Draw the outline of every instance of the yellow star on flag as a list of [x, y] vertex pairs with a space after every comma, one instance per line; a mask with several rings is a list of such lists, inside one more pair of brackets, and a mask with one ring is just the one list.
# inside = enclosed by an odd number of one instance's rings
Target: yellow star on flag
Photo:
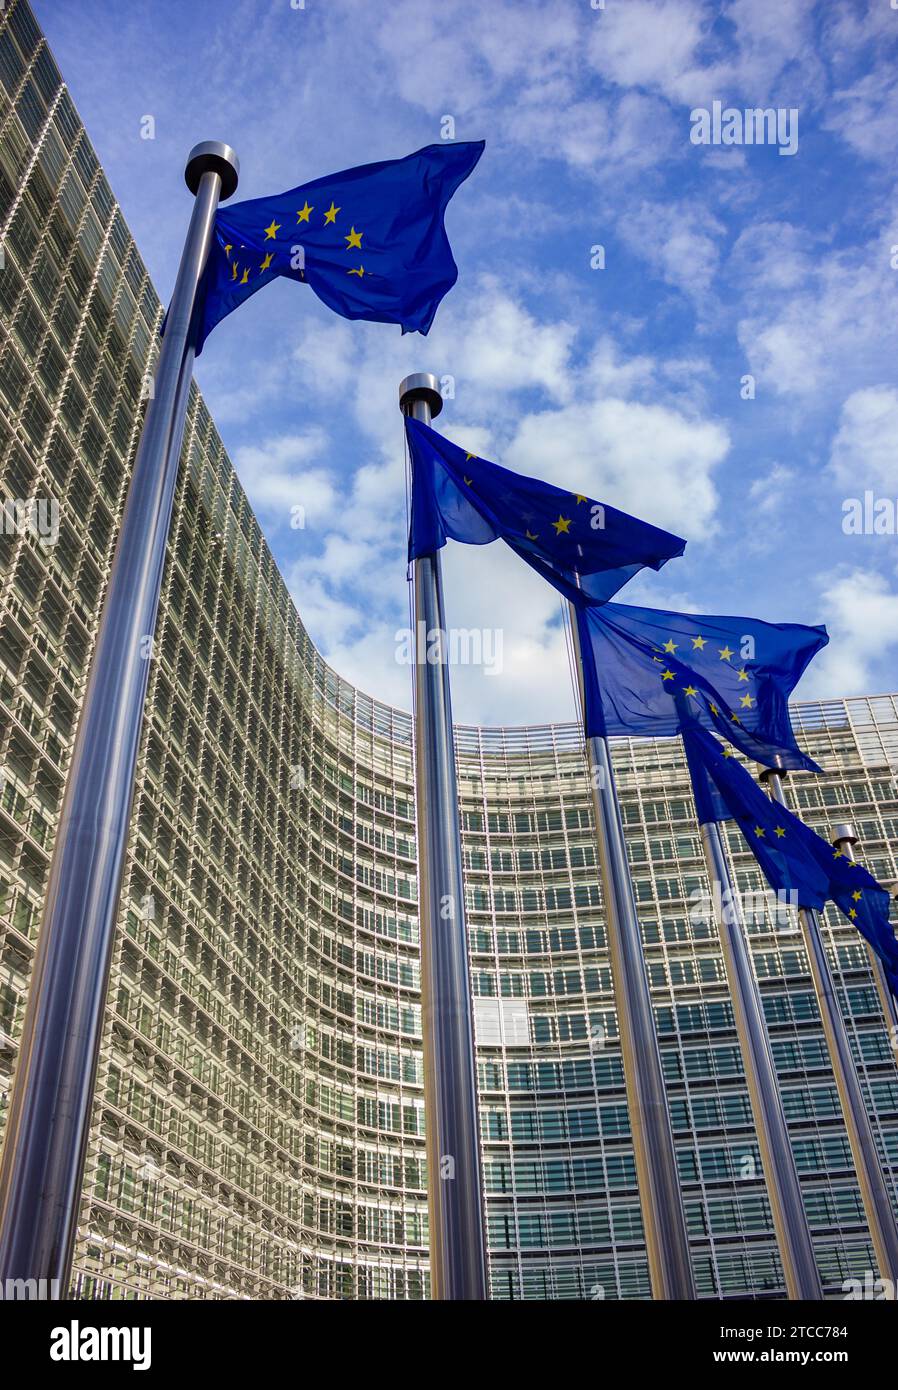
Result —
[[862, 898], [862, 894], [860, 890], [857, 890], [851, 894], [854, 901], [860, 901]]
[[531, 533], [529, 530], [525, 530], [525, 536], [527, 540], [534, 541], [538, 538], [538, 534]]
[[247, 267], [244, 271], [239, 284], [244, 284], [248, 283], [249, 275], [249, 268]]
[[277, 232], [282, 224], [277, 224], [273, 218], [272, 221], [265, 230], [265, 235], [266, 239], [275, 239]]
[[762, 838], [765, 836], [765, 832], [764, 828], [756, 825], [754, 829], [754, 833], [757, 838]]
[[662, 674], [662, 681], [674, 680], [675, 676], [673, 672], [666, 669]]
[[260, 267], [260, 273], [269, 268], [273, 259], [273, 254], [268, 252]]
[[306, 199], [303, 209], [297, 211], [297, 217], [298, 223], [309, 222], [310, 214], [312, 210], [314, 210], [313, 206], [310, 206]]
[[858, 915], [856, 909], [851, 908], [848, 913], [849, 918], [853, 920], [857, 918]]
[[341, 210], [338, 206], [334, 206], [333, 199], [330, 207], [325, 214], [325, 225], [331, 223], [335, 223], [337, 213]]
[[751, 709], [754, 703], [752, 696], [748, 694], [740, 698], [740, 702], [741, 706], [746, 708]]
[[363, 278], [365, 271], [363, 266], [359, 266], [358, 268], [352, 268], [348, 270], [348, 275], [356, 275], [360, 278]]
[[560, 513], [557, 521], [552, 523], [557, 535], [564, 533], [569, 533], [571, 518], [564, 518]]
[[691, 685], [687, 685], [684, 690], [684, 693], [688, 696], [696, 697], [698, 693], [696, 687]]
[[701, 635], [692, 638], [692, 644], [694, 649], [702, 650], [706, 644], [706, 640]]
[[749, 675], [743, 667], [738, 673], [738, 677], [739, 681], [749, 681]]
[[667, 652], [673, 654], [677, 649], [677, 644], [670, 639], [663, 644], [663, 649]]
[[352, 226], [350, 233], [344, 236], [348, 243], [346, 250], [353, 249], [361, 249], [361, 239], [363, 234], [359, 232]]
[[580, 494], [574, 494], [576, 503], [578, 505], [587, 501], [589, 499], [585, 496]]
[[726, 646], [722, 649], [718, 649], [720, 660], [729, 661], [733, 654], [733, 650]]
[[785, 827], [779, 826], [775, 827], [776, 838], [781, 838], [785, 837], [786, 833]]

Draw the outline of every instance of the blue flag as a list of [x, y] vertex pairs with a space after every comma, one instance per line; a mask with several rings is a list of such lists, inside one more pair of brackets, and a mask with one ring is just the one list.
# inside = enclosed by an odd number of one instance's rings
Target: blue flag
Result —
[[401, 324], [403, 331], [428, 332], [441, 299], [456, 281], [458, 273], [444, 226], [444, 213], [451, 196], [474, 168], [483, 150], [484, 142], [430, 145], [405, 158], [366, 165], [322, 178], [279, 195], [222, 207], [216, 215], [213, 242], [199, 291], [197, 355], [213, 327], [264, 285], [279, 276], [306, 282], [323, 302], [346, 318]]
[[[775, 891], [793, 892], [800, 907], [820, 909], [831, 899], [871, 945], [882, 962], [892, 991], [898, 996], [898, 942], [889, 921], [890, 894], [864, 868], [824, 840], [787, 809], [769, 799], [745, 769], [701, 727], [694, 723], [685, 726], [683, 734], [700, 820], [736, 819], [767, 881]], [[719, 799], [718, 813], [708, 814], [710, 807], [700, 801], [708, 784]]]
[[413, 478], [409, 560], [437, 551], [449, 539], [482, 546], [500, 538], [568, 598], [604, 603], [634, 575], [645, 566], [658, 570], [670, 558], [683, 554], [686, 541], [593, 499], [513, 472], [465, 451], [422, 423], [409, 418], [406, 423]]
[[818, 765], [797, 747], [787, 699], [811, 659], [829, 640], [824, 628], [787, 624], [772, 624], [745, 617], [689, 614], [609, 603], [600, 608], [578, 604], [577, 617], [585, 686], [585, 734], [669, 737], [681, 730], [685, 722], [697, 721], [705, 728], [718, 730], [747, 756], [769, 765], [820, 772]]

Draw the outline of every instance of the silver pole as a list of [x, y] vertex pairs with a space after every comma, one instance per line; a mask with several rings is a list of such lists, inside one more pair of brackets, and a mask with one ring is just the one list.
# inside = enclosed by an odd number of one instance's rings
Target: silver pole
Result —
[[[422, 975], [422, 1009], [431, 1278], [431, 1295], [436, 1300], [483, 1300], [488, 1297], [471, 986], [463, 886], [458, 797], [439, 551], [414, 561], [417, 831]], [[428, 425], [443, 407], [437, 379], [429, 373], [417, 373], [402, 380], [399, 395], [402, 412]], [[434, 634], [441, 634], [441, 660], [427, 660]]]
[[0, 1284], [7, 1279], [46, 1280], [44, 1297], [65, 1299], [69, 1283], [98, 1054], [148, 676], [194, 353], [191, 334], [197, 287], [210, 248], [217, 202], [236, 190], [239, 164], [229, 146], [207, 141], [191, 150], [184, 175], [195, 199], [155, 375], [154, 397], [149, 403], [132, 474], [80, 720], [57, 833], [0, 1170]]
[[774, 1226], [781, 1256], [788, 1297], [793, 1300], [822, 1300], [824, 1296], [816, 1262], [799, 1179], [789, 1135], [761, 998], [751, 959], [744, 923], [719, 824], [712, 821], [699, 826], [715, 903], [721, 946], [731, 991], [731, 997]]
[[[865, 942], [885, 1021], [888, 1029], [892, 1030], [898, 1027], [898, 1008], [887, 979], [881, 960], [869, 942]], [[831, 842], [835, 847], [841, 850], [845, 858], [851, 862], [855, 861], [854, 846], [858, 841], [854, 826], [849, 823], [840, 823], [834, 826]]]
[[[681, 1189], [644, 954], [608, 740], [596, 735], [585, 740], [592, 795], [614, 995], [652, 1293], [656, 1300], [692, 1300], [696, 1297]], [[571, 603], [571, 628], [583, 703], [583, 672], [576, 613]]]
[[[848, 1034], [827, 960], [819, 916], [816, 910], [800, 908], [799, 915], [819, 1009], [870, 1234], [881, 1276], [898, 1283], [898, 1230], [855, 1064], [852, 1056]], [[784, 772], [777, 769], [763, 769], [760, 778], [768, 783], [772, 799], [787, 807], [782, 781]]]

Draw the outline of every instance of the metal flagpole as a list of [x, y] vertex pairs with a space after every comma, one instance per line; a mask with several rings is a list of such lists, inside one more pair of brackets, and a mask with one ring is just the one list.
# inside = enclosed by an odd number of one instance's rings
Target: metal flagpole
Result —
[[719, 935], [730, 987], [735, 1020], [770, 1203], [789, 1300], [822, 1300], [824, 1296], [816, 1262], [796, 1164], [789, 1136], [761, 998], [751, 960], [746, 931], [719, 823], [710, 820], [699, 825], [718, 921]]
[[[432, 1298], [439, 1300], [484, 1300], [488, 1296], [474, 1046], [473, 1013], [463, 887], [458, 797], [439, 551], [414, 560], [416, 783], [425, 1096], [425, 1112]], [[443, 407], [436, 376], [420, 372], [403, 379], [398, 395], [403, 413], [428, 425]]]
[[[849, 1039], [829, 968], [817, 910], [800, 908], [799, 915], [819, 1009], [870, 1233], [881, 1276], [898, 1283], [898, 1230], [855, 1064], [851, 1052]], [[787, 807], [782, 781], [784, 770], [767, 768], [761, 771], [761, 780], [767, 783], [773, 800]]]
[[[898, 1010], [881, 961], [868, 941], [866, 945], [886, 1025], [891, 1030], [898, 1028]], [[834, 826], [831, 842], [835, 847], [841, 850], [845, 858], [851, 862], [855, 860], [854, 846], [858, 840], [854, 826], [849, 823], [840, 823]]]
[[69, 1283], [114, 928], [117, 912], [147, 682], [194, 354], [192, 332], [197, 290], [210, 246], [218, 201], [236, 191], [239, 167], [237, 156], [225, 143], [205, 142], [191, 150], [184, 174], [195, 200], [125, 506], [78, 729], [57, 833], [0, 1170], [0, 1279], [38, 1280], [45, 1297], [65, 1299]]
[[[682, 1195], [645, 960], [608, 741], [595, 735], [586, 739], [586, 751], [591, 785], [615, 1003], [651, 1285], [655, 1300], [691, 1300], [696, 1297]], [[570, 604], [571, 629], [583, 709], [583, 667], [575, 606]]]

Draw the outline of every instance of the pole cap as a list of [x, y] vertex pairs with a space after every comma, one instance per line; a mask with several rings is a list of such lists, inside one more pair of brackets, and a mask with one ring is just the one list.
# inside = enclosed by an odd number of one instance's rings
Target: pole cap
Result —
[[766, 783], [773, 775], [778, 774], [783, 780], [789, 775], [788, 770], [783, 767], [783, 760], [781, 754], [774, 754], [774, 765], [762, 767], [759, 776], [759, 780]]
[[831, 839], [831, 843], [837, 846], [844, 842], [854, 845], [859, 841], [854, 826], [850, 823], [839, 823], [832, 828]]
[[239, 160], [234, 150], [227, 144], [215, 141], [206, 141], [198, 144], [190, 151], [185, 169], [185, 180], [190, 191], [196, 196], [203, 173], [211, 171], [218, 173], [221, 179], [221, 201], [229, 198], [237, 189], [239, 178]]
[[430, 373], [415, 373], [403, 379], [399, 388], [399, 401], [401, 410], [406, 413], [415, 400], [423, 399], [427, 400], [433, 419], [442, 411], [443, 399], [440, 392], [438, 378]]

